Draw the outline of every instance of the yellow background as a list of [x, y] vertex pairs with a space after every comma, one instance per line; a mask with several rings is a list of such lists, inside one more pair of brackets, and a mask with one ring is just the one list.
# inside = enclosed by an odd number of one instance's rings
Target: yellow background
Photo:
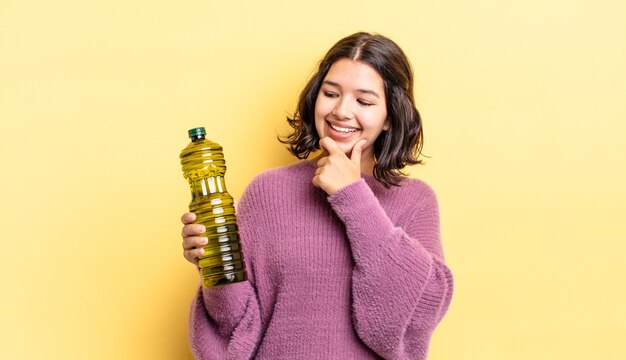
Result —
[[189, 127], [206, 126], [210, 138], [226, 147], [229, 191], [238, 198], [249, 180], [260, 171], [294, 161], [274, 137], [287, 131], [285, 116], [292, 112], [299, 92], [321, 56], [338, 38], [359, 30], [380, 32], [399, 42], [411, 59], [416, 72], [416, 97], [425, 122], [427, 165], [411, 169], [411, 174], [429, 181], [439, 195], [446, 258], [455, 274], [456, 290], [449, 313], [434, 335], [430, 359], [623, 359], [626, 354], [626, 220], [626, 4], [623, 0], [431, 1], [156, 1], [0, 0], [0, 158], [1, 162], [0, 359], [191, 359], [186, 336], [188, 307], [197, 283], [196, 271], [182, 258], [179, 219], [190, 199], [178, 162], [178, 153], [188, 142], [186, 132]]

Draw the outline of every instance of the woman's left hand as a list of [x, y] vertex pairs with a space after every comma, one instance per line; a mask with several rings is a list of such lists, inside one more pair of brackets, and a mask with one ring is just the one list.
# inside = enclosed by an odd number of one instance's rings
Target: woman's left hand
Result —
[[329, 154], [318, 160], [315, 174], [312, 180], [313, 185], [323, 189], [328, 195], [332, 195], [341, 189], [361, 178], [361, 156], [363, 145], [367, 142], [363, 139], [359, 140], [353, 147], [350, 158], [345, 154], [334, 140], [329, 137], [326, 137], [320, 140], [321, 147]]

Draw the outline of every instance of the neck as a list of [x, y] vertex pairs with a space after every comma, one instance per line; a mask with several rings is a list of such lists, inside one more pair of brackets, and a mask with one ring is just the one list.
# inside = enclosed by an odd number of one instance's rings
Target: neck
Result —
[[361, 161], [361, 172], [373, 176], [373, 171], [375, 163], [374, 159], [373, 154], [370, 156], [362, 156]]

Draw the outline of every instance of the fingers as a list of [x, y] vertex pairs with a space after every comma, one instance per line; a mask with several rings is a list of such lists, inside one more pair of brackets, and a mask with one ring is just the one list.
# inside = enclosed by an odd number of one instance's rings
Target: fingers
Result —
[[329, 156], [325, 156], [318, 160], [316, 164], [317, 167], [313, 178], [313, 184], [318, 187], [319, 187], [319, 175], [324, 171], [324, 167], [330, 162]]
[[328, 157], [323, 157], [317, 161], [316, 165], [318, 169], [324, 166], [328, 163], [329, 160]]
[[186, 224], [190, 224], [194, 222], [196, 220], [196, 216], [194, 213], [188, 212], [184, 214], [183, 214], [181, 218], [181, 222], [186, 225]]
[[182, 242], [183, 250], [183, 254], [185, 259], [197, 265], [198, 263], [198, 257], [204, 254], [203, 246], [205, 246], [208, 242], [208, 238], [199, 236], [189, 236], [183, 238], [183, 244]]
[[186, 213], [181, 217], [181, 221], [184, 225], [181, 234], [183, 238], [190, 236], [197, 235], [204, 233], [206, 230], [205, 226], [200, 224], [196, 224], [192, 223], [196, 220], [196, 215], [193, 213]]
[[185, 259], [197, 266], [199, 261], [198, 257], [204, 253], [204, 249], [202, 247], [208, 243], [208, 238], [197, 235], [203, 234], [206, 230], [205, 225], [197, 224], [192, 223], [196, 220], [196, 214], [188, 212], [181, 217], [181, 221], [184, 225], [182, 229], [181, 235], [183, 239], [182, 245], [183, 249], [183, 255]]
[[360, 139], [354, 146], [351, 153], [351, 157], [350, 159], [356, 164], [360, 166], [361, 162], [361, 157], [363, 148], [366, 142], [366, 140], [364, 139]]
[[190, 237], [185, 237], [183, 240], [183, 249], [185, 250], [189, 250], [201, 247], [207, 245], [208, 241], [208, 237], [192, 236]]
[[337, 143], [331, 138], [327, 136], [327, 137], [322, 138], [320, 141], [320, 146], [327, 151], [330, 155], [337, 154], [344, 154], [343, 152]]
[[205, 226], [200, 224], [190, 224], [183, 226], [181, 234], [183, 238], [190, 236], [198, 235], [204, 233], [206, 230]]
[[199, 265], [199, 256], [201, 256], [204, 252], [205, 251], [201, 248], [198, 249], [186, 250], [183, 251], [183, 255], [187, 261], [191, 262], [197, 266]]
[[320, 145], [328, 152], [328, 156], [322, 155], [317, 162], [317, 166], [312, 181], [313, 185], [324, 190], [328, 195], [332, 195], [341, 189], [357, 180], [361, 177], [361, 158], [363, 147], [366, 142], [366, 139], [360, 139], [354, 144], [350, 150], [350, 157], [348, 157], [337, 143], [328, 136], [320, 140]]
[[198, 257], [204, 254], [205, 250], [201, 247], [194, 248], [196, 247], [189, 249], [184, 249], [183, 252], [185, 256], [186, 259], [190, 261], [194, 260]]

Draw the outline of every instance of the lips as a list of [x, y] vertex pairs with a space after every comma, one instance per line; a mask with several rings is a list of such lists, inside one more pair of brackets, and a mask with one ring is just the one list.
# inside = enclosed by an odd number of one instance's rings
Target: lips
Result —
[[336, 125], [332, 124], [330, 124], [330, 127], [335, 130], [344, 133], [349, 133], [357, 131], [358, 130], [354, 128], [350, 128], [340, 127]]
[[340, 134], [343, 134], [347, 135], [358, 131], [361, 129], [357, 128], [348, 126], [341, 126], [331, 123], [327, 121], [327, 123], [331, 129]]

